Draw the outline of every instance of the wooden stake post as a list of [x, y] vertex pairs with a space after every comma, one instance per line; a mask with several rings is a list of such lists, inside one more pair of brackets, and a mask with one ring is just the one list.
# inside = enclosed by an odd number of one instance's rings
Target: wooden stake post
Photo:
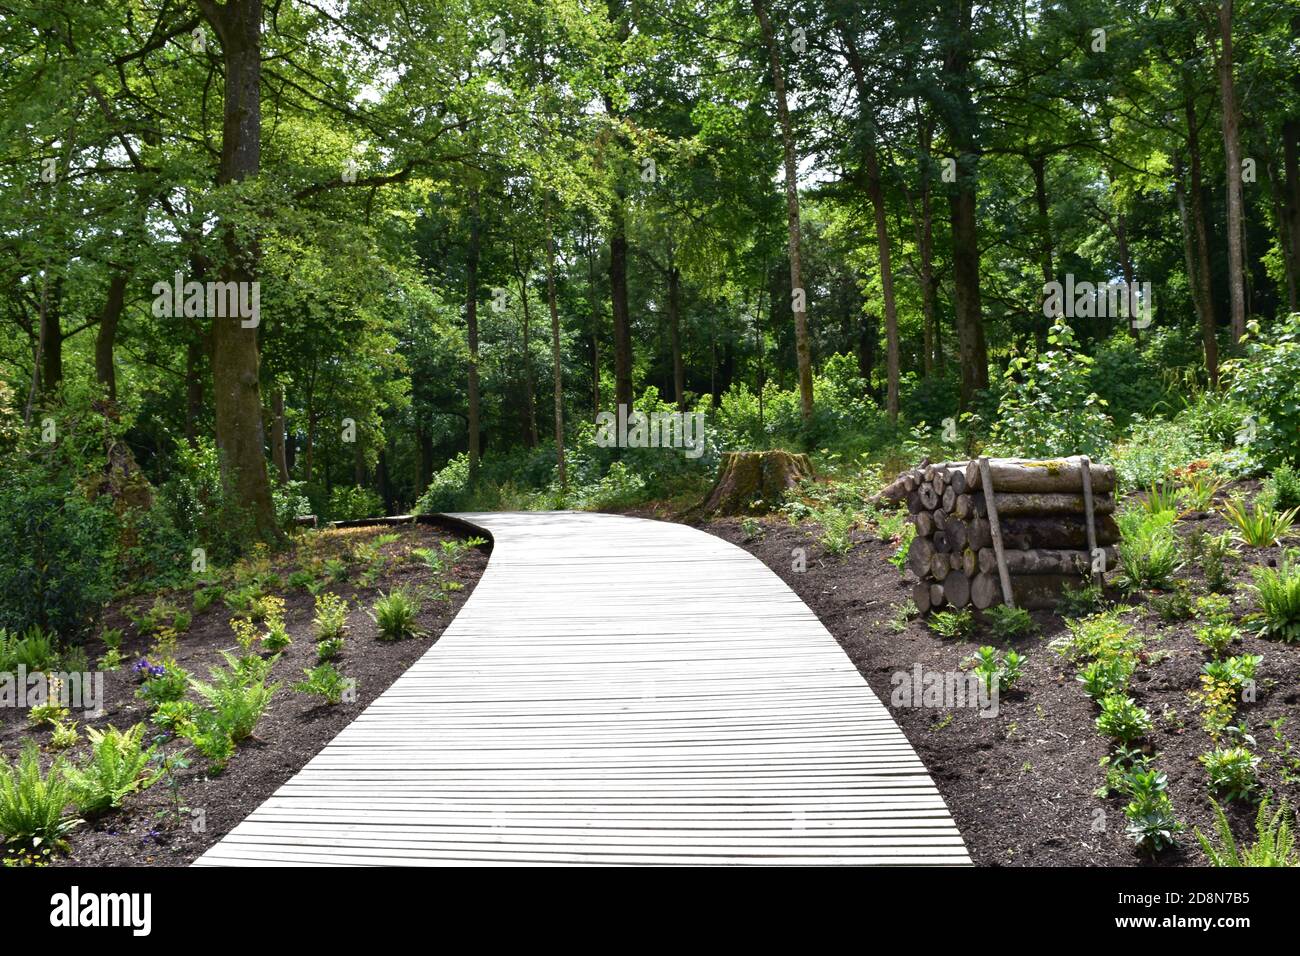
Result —
[[988, 518], [1004, 602], [1009, 607], [1015, 607], [1010, 578], [1006, 563], [992, 477], [987, 457], [981, 456], [977, 462], [988, 511]]

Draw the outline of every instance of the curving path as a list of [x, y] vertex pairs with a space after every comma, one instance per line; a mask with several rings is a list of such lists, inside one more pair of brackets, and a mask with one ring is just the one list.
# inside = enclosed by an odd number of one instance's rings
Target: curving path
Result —
[[495, 545], [488, 569], [440, 640], [284, 786], [196, 862], [203, 865], [370, 864], [970, 864], [964, 845], [941, 797], [900, 729], [826, 629], [780, 578], [740, 548], [684, 525], [599, 514], [558, 512], [457, 515], [491, 532]]

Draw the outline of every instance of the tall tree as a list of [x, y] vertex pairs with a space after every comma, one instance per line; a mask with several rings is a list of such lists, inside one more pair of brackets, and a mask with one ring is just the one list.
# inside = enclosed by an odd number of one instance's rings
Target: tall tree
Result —
[[[259, 368], [258, 329], [238, 318], [212, 318], [212, 367], [216, 439], [221, 458], [222, 480], [230, 497], [247, 509], [259, 536], [270, 539], [278, 535], [265, 459]], [[218, 185], [235, 187], [258, 176], [261, 154], [261, 84], [262, 0], [227, 0], [223, 5], [211, 0], [195, 0], [220, 40], [224, 75], [224, 115]], [[221, 268], [222, 281], [251, 284], [256, 280], [258, 252], [255, 240], [238, 224], [228, 221], [222, 224], [226, 256]]]
[[807, 315], [807, 293], [803, 283], [800, 241], [800, 211], [797, 174], [798, 158], [788, 101], [779, 42], [763, 0], [751, 0], [753, 10], [759, 22], [768, 57], [776, 107], [783, 145], [790, 281], [801, 412], [805, 425], [811, 424], [813, 412], [813, 388], [811, 346]]
[[1224, 144], [1230, 317], [1231, 342], [1235, 350], [1246, 331], [1246, 277], [1244, 257], [1244, 240], [1245, 218], [1243, 184], [1243, 169], [1240, 137], [1241, 117], [1234, 80], [1233, 14], [1234, 0], [1218, 0], [1210, 33], [1211, 49], [1215, 50], [1215, 60], [1220, 92], [1220, 112]]

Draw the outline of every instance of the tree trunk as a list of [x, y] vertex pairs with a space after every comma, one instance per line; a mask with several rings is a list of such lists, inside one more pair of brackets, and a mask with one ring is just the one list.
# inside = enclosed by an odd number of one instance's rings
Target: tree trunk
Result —
[[879, 266], [885, 314], [887, 382], [886, 399], [887, 414], [892, 425], [897, 423], [899, 407], [900, 350], [898, 319], [894, 295], [890, 245], [879, 166], [874, 148], [868, 147], [866, 154], [869, 196], [873, 205]]
[[1217, 345], [1211, 304], [1205, 298], [1204, 280], [1197, 262], [1197, 244], [1191, 224], [1183, 178], [1181, 157], [1175, 156], [1175, 197], [1178, 208], [1184, 249], [1184, 261], [1193, 303], [1197, 316], [1203, 344], [1207, 374], [1212, 389], [1217, 389], [1218, 379]]
[[433, 459], [434, 447], [431, 433], [427, 429], [421, 428], [416, 430], [419, 450], [419, 470], [420, 484], [419, 489], [421, 494], [431, 485], [433, 474]]
[[950, 94], [954, 97], [956, 115], [950, 123], [950, 138], [958, 154], [956, 182], [949, 193], [954, 293], [954, 314], [961, 364], [961, 407], [968, 408], [977, 391], [988, 388], [988, 360], [982, 316], [977, 219], [977, 188], [974, 125], [976, 121], [969, 83], [972, 0], [957, 0], [956, 32], [945, 54], [943, 67]]
[[626, 235], [624, 192], [620, 187], [611, 215], [612, 231], [610, 239], [610, 261], [609, 270], [614, 340], [615, 390], [615, 406], [625, 406], [631, 411], [633, 403], [633, 358], [630, 328], [630, 315], [628, 299], [627, 270], [628, 245]]
[[38, 340], [39, 362], [39, 386], [37, 391], [41, 397], [51, 396], [58, 392], [63, 378], [62, 348], [63, 338], [61, 319], [63, 300], [63, 276], [54, 279], [52, 292], [48, 295], [43, 292], [39, 313], [39, 336]]
[[[1034, 177], [1036, 216], [1036, 230], [1039, 241], [1040, 266], [1045, 290], [1047, 285], [1054, 281], [1054, 253], [1050, 222], [1049, 205], [1046, 189], [1045, 176], [1046, 157], [1040, 155], [1028, 157], [1028, 162]], [[1037, 324], [1036, 337], [1040, 351], [1045, 351], [1047, 347], [1047, 336], [1050, 321], [1042, 317], [1042, 306], [1046, 291], [1040, 294], [1038, 316], [1041, 320]]]
[[384, 515], [392, 515], [396, 513], [395, 501], [388, 471], [386, 451], [381, 447], [378, 457], [376, 469], [376, 478], [384, 505]]
[[800, 215], [797, 176], [797, 158], [779, 47], [763, 0], [750, 0], [758, 20], [768, 49], [777, 111], [782, 133], [788, 234], [788, 248], [802, 419], [806, 426], [811, 423], [813, 411], [813, 391], [811, 349], [806, 310], [806, 291], [803, 286], [800, 246]]
[[471, 486], [477, 481], [480, 464], [480, 400], [478, 367], [479, 353], [479, 342], [477, 312], [478, 286], [478, 271], [480, 248], [478, 193], [476, 188], [471, 193], [470, 234], [466, 270], [467, 279], [466, 302], [467, 342], [469, 351], [467, 400], [468, 450], [468, 479]]
[[589, 293], [592, 316], [592, 383], [593, 421], [601, 409], [600, 346], [600, 337], [601, 315], [595, 280], [596, 273], [594, 259], [591, 252], [591, 246], [589, 243], [587, 252]]
[[1217, 15], [1219, 48], [1216, 64], [1220, 90], [1222, 128], [1224, 141], [1225, 159], [1231, 347], [1235, 351], [1245, 333], [1246, 306], [1244, 251], [1244, 200], [1242, 182], [1242, 161], [1240, 145], [1240, 114], [1233, 78], [1233, 51], [1232, 34], [1233, 0], [1221, 0]]
[[[1043, 460], [1012, 458], [989, 459], [989, 468], [994, 490], [998, 492], [1083, 492], [1083, 465], [1078, 457]], [[1091, 462], [1089, 470], [1092, 491], [1099, 493], [1111, 492], [1116, 486], [1116, 472], [1112, 466]], [[964, 467], [964, 478], [967, 489], [978, 489], [981, 485], [981, 474], [977, 460], [958, 464]]]
[[1300, 311], [1300, 156], [1300, 118], [1289, 118], [1282, 124], [1283, 148], [1283, 160], [1285, 179], [1284, 217], [1287, 225], [1288, 246], [1285, 251], [1288, 273], [1291, 277], [1289, 307], [1292, 312]]
[[[1127, 290], [1135, 289], [1135, 276], [1128, 243], [1126, 216], [1121, 212], [1115, 215], [1115, 234], [1121, 270]], [[1129, 335], [1136, 341], [1140, 336], [1133, 315], [1126, 318]]]
[[287, 452], [286, 437], [285, 400], [283, 387], [278, 385], [273, 390], [272, 401], [272, 452], [278, 480], [282, 485], [290, 480]]
[[554, 431], [557, 453], [558, 474], [562, 490], [567, 487], [567, 477], [565, 455], [563, 404], [563, 383], [561, 339], [556, 290], [554, 236], [548, 220], [547, 245], [547, 287], [551, 326], [553, 373]]
[[685, 387], [685, 374], [680, 323], [680, 271], [672, 262], [670, 257], [667, 279], [668, 289], [667, 307], [672, 358], [675, 402], [679, 411], [686, 411]]
[[921, 214], [918, 229], [918, 244], [921, 263], [921, 288], [925, 354], [924, 365], [926, 377], [932, 376], [936, 370], [942, 372], [945, 366], [936, 306], [937, 288], [933, 265], [933, 220], [930, 148], [931, 144], [932, 128], [928, 119], [921, 122]]
[[[258, 328], [246, 326], [240, 318], [212, 318], [212, 363], [216, 441], [220, 453], [223, 484], [227, 495], [246, 509], [258, 536], [267, 541], [278, 537], [266, 464], [259, 375]], [[200, 6], [221, 39], [225, 74], [223, 133], [218, 185], [235, 183], [257, 175], [260, 165], [260, 83], [262, 0], [230, 0], [219, 6], [210, 0], [201, 0]], [[222, 280], [251, 284], [254, 279], [258, 252], [255, 241], [240, 237], [233, 223], [224, 223], [223, 230], [228, 259], [222, 270]]]
[[1198, 316], [1208, 376], [1212, 384], [1217, 387], [1219, 372], [1217, 333], [1217, 322], [1213, 297], [1210, 258], [1209, 230], [1205, 208], [1199, 137], [1199, 125], [1189, 79], [1184, 79], [1184, 110], [1188, 131], [1190, 211], [1196, 258], [1196, 293], [1204, 304], [1204, 312]]
[[186, 345], [186, 410], [185, 431], [186, 439], [192, 447], [197, 447], [198, 437], [198, 426], [203, 410], [203, 389], [202, 366], [205, 350], [199, 331], [192, 331]]
[[858, 99], [859, 121], [864, 127], [864, 160], [868, 192], [873, 209], [878, 261], [885, 314], [887, 379], [886, 398], [887, 413], [891, 424], [896, 424], [899, 411], [900, 348], [898, 322], [894, 293], [890, 243], [887, 226], [885, 205], [877, 150], [876, 131], [869, 100], [869, 87], [855, 41], [851, 32], [841, 24], [840, 32], [845, 44], [847, 59], [854, 75]]
[[113, 269], [111, 274], [104, 307], [98, 326], [95, 347], [96, 380], [105, 387], [109, 402], [117, 401], [114, 353], [117, 330], [125, 303], [125, 295], [130, 273], [127, 267]]
[[1270, 157], [1265, 161], [1270, 187], [1280, 257], [1282, 261], [1288, 307], [1294, 312], [1297, 295], [1296, 281], [1297, 277], [1293, 270], [1290, 253], [1291, 245], [1289, 230], [1289, 220], [1286, 210], [1286, 187], [1281, 174], [1274, 160]]
[[535, 448], [539, 442], [536, 414], [536, 399], [530, 345], [530, 331], [531, 323], [530, 308], [526, 274], [527, 270], [522, 269], [516, 246], [513, 250], [516, 273], [518, 278], [523, 312], [522, 340], [523, 352], [522, 357], [526, 413], [526, 433], [528, 448]]

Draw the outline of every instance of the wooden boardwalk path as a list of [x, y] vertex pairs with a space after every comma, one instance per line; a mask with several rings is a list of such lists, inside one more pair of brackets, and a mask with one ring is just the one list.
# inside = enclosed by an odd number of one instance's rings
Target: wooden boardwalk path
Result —
[[907, 739], [829, 633], [780, 578], [743, 550], [709, 534], [681, 525], [590, 513], [493, 513], [457, 515], [492, 532], [495, 546], [486, 573], [441, 639], [298, 773], [196, 862], [207, 865], [672, 864], [969, 864], [965, 847], [944, 803]]

